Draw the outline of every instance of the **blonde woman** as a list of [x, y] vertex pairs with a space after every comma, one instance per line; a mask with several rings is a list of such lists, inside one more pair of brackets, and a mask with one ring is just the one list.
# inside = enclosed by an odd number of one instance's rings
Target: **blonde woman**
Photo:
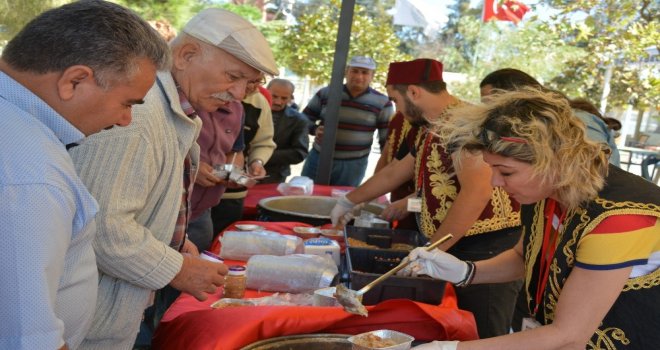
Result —
[[465, 342], [443, 341], [417, 346], [416, 350], [473, 349], [655, 349], [660, 343], [660, 216], [660, 189], [653, 184], [608, 164], [606, 151], [598, 144], [586, 140], [584, 125], [573, 113], [566, 99], [554, 93], [528, 89], [493, 96], [486, 104], [453, 110], [452, 117], [441, 122], [437, 129], [445, 146], [456, 152], [464, 152], [482, 157], [493, 169], [492, 184], [503, 188], [522, 205], [523, 237], [514, 248], [488, 260], [465, 262], [439, 250], [427, 252], [419, 248], [410, 253], [414, 262], [403, 274], [426, 275], [452, 282], [460, 287], [471, 284], [504, 282], [524, 278], [524, 288], [532, 317], [524, 320], [522, 332], [481, 340]]

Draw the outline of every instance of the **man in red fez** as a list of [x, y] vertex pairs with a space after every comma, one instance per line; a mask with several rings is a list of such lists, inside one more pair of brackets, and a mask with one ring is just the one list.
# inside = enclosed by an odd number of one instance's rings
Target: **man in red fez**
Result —
[[[332, 212], [333, 223], [344, 220], [356, 204], [370, 201], [412, 179], [415, 185], [414, 194], [408, 200], [407, 210], [416, 214], [419, 230], [433, 242], [450, 233], [455, 236], [438, 248], [447, 251], [464, 260], [475, 261], [489, 258], [514, 246], [520, 235], [520, 220], [518, 207], [501, 188], [493, 188], [490, 183], [491, 169], [480, 156], [448, 153], [440, 144], [428, 127], [431, 122], [447, 117], [447, 111], [465, 103], [448, 93], [442, 77], [443, 63], [430, 59], [419, 59], [411, 61], [390, 63], [387, 81], [387, 94], [413, 125], [419, 128], [410, 144], [409, 153], [385, 167], [362, 185], [339, 200]], [[457, 289], [458, 303], [460, 308], [473, 312], [481, 339], [508, 333], [515, 301], [520, 282], [509, 283], [469, 286]], [[452, 166], [456, 157], [461, 157], [462, 168], [457, 169]], [[449, 281], [463, 286], [464, 281]]]

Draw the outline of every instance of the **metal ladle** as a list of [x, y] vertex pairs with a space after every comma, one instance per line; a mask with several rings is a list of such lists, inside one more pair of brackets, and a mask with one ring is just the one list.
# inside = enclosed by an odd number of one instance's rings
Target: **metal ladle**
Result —
[[[350, 313], [361, 315], [366, 317], [369, 313], [361, 302], [362, 296], [376, 285], [382, 282], [404, 268], [411, 262], [407, 256], [398, 265], [374, 280], [357, 291], [352, 290], [339, 283], [336, 287], [335, 298], [337, 299], [338, 303], [344, 307], [344, 310]], [[443, 243], [451, 239], [454, 235], [448, 234], [443, 237], [429, 246], [425, 247], [425, 251], [431, 251]]]

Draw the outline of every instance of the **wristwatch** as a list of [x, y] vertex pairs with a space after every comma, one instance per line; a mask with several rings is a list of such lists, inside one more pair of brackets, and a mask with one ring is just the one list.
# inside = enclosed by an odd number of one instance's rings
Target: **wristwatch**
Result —
[[264, 166], [264, 162], [260, 159], [257, 159], [253, 160], [248, 164], [251, 165], [256, 162], [257, 163], [259, 163], [262, 167]]

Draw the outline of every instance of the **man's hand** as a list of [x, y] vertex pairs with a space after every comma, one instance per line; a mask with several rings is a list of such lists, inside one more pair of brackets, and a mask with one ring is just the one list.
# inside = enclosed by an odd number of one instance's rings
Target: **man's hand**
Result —
[[322, 143], [324, 131], [324, 126], [322, 125], [320, 125], [316, 128], [315, 133], [315, 142], [320, 145]]
[[196, 257], [199, 256], [199, 252], [197, 246], [190, 240], [186, 238], [182, 247], [181, 248], [180, 252], [183, 254], [189, 254]]
[[212, 166], [204, 162], [199, 162], [199, 168], [195, 182], [200, 185], [204, 187], [212, 187], [217, 185], [223, 182], [223, 180], [215, 176], [213, 173], [214, 170]]
[[452, 283], [457, 283], [463, 281], [468, 273], [468, 264], [452, 255], [435, 248], [432, 252], [427, 251], [425, 247], [420, 247], [413, 250], [408, 257], [412, 262], [398, 273], [398, 275], [407, 276], [427, 275], [433, 278], [448, 281]]
[[187, 254], [183, 254], [184, 260], [180, 271], [170, 283], [173, 288], [193, 295], [198, 301], [203, 301], [207, 299], [207, 293], [215, 293], [216, 289], [224, 284], [224, 277], [227, 273], [228, 269], [226, 265], [220, 263], [216, 263], [204, 260], [200, 258], [191, 256]]
[[390, 221], [401, 220], [405, 218], [410, 214], [407, 210], [407, 204], [408, 198], [404, 198], [399, 200], [392, 203], [388, 206], [381, 212], [380, 217], [385, 220]]
[[267, 173], [265, 169], [261, 160], [258, 159], [253, 161], [249, 164], [248, 175], [249, 175], [253, 177], [263, 177], [267, 175]]
[[433, 341], [433, 342], [417, 346], [412, 348], [412, 350], [457, 350], [457, 347], [459, 342], [457, 341]]

